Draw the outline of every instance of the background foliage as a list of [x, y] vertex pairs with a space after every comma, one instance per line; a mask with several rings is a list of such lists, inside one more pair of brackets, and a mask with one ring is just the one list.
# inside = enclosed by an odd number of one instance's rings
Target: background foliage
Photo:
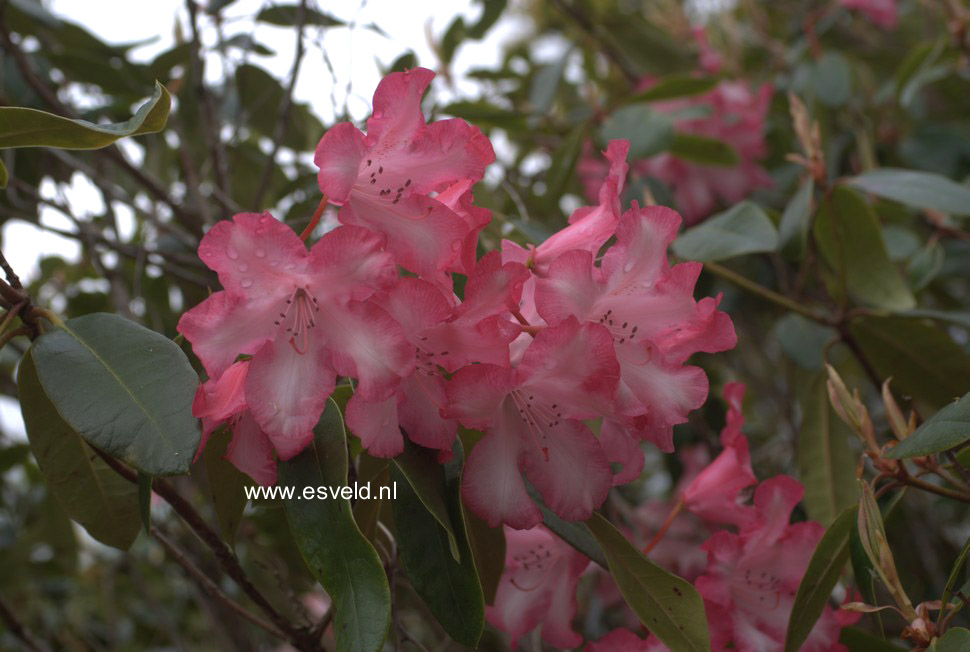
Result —
[[[576, 0], [512, 3], [483, 0], [478, 20], [457, 19], [433, 40], [439, 61], [422, 63], [404, 51], [388, 70], [428, 64], [441, 74], [425, 104], [431, 114], [461, 117], [485, 129], [496, 145], [499, 161], [476, 191], [476, 201], [494, 213], [482, 246], [494, 250], [502, 238], [538, 244], [582, 201], [598, 150], [614, 136], [632, 140], [631, 162], [664, 154], [716, 176], [760, 166], [760, 182], [693, 215], [695, 225], [674, 244], [677, 256], [707, 262], [698, 295], [718, 294], [739, 331], [736, 350], [700, 359], [716, 389], [730, 379], [748, 383], [747, 430], [758, 476], [791, 473], [807, 487], [801, 517], [828, 524], [860, 498], [855, 473], [862, 446], [829, 406], [824, 363], [832, 364], [850, 388], [858, 387], [884, 442], [888, 427], [879, 390], [888, 377], [899, 404], [924, 419], [970, 390], [970, 159], [970, 8], [956, 0], [899, 0], [899, 25], [889, 31], [832, 2], [740, 0], [723, 11], [700, 3]], [[201, 301], [218, 282], [194, 254], [204, 229], [236, 212], [268, 209], [300, 231], [319, 200], [312, 150], [328, 125], [292, 96], [295, 74], [278, 80], [258, 63], [266, 48], [244, 30], [228, 38], [219, 14], [232, 0], [192, 4], [177, 45], [146, 63], [132, 60], [130, 45], [110, 44], [30, 0], [0, 3], [0, 106], [28, 107], [91, 123], [119, 125], [109, 129], [66, 124], [62, 141], [30, 142], [0, 136], [0, 160], [11, 178], [0, 195], [0, 220], [21, 219], [81, 243], [80, 260], [44, 256], [37, 270], [18, 270], [31, 297], [69, 319], [99, 311], [116, 313], [171, 338], [181, 311]], [[40, 451], [5, 433], [0, 437], [0, 596], [26, 629], [55, 649], [264, 649], [278, 642], [228, 611], [171, 552], [180, 550], [205, 577], [221, 578], [216, 562], [161, 502], [151, 508], [155, 538], [137, 532], [138, 490], [118, 480], [97, 456], [82, 473], [87, 482], [113, 477], [124, 510], [93, 509], [86, 532], [70, 524], [64, 495], [91, 485], [60, 486], [49, 479], [91, 448], [75, 436], [71, 451]], [[318, 622], [325, 599], [286, 526], [291, 506], [252, 504], [240, 519], [241, 477], [215, 451], [170, 484], [222, 533], [256, 588], [291, 623]], [[885, 522], [902, 583], [915, 602], [939, 599], [969, 533], [965, 504], [910, 489]], [[767, 89], [764, 114], [754, 127], [766, 142], [754, 158], [740, 145], [684, 126], [711, 113], [710, 92], [722, 79]], [[460, 649], [461, 629], [439, 625], [396, 560], [384, 558], [395, 605], [389, 639], [392, 648]], [[468, 41], [480, 39], [509, 11], [529, 28], [505, 49], [501, 66], [471, 70], [479, 93], [454, 101], [436, 101], [456, 52]], [[297, 60], [321, 54], [308, 46], [321, 32], [349, 27], [311, 3], [267, 5], [246, 24], [251, 35], [259, 23], [290, 27]], [[617, 524], [631, 505], [664, 496], [681, 472], [677, 457], [655, 454], [641, 480], [616, 492], [606, 510]], [[678, 205], [677, 184], [647, 165], [632, 164], [626, 199]], [[353, 510], [364, 536], [387, 547], [382, 528], [416, 506], [412, 495], [399, 505], [358, 503]], [[712, 400], [675, 434], [679, 446], [700, 442], [716, 450], [724, 409]], [[14, 339], [1, 352], [0, 393], [18, 397], [15, 370], [26, 344]], [[355, 477], [398, 477], [408, 469], [383, 466], [361, 453], [350, 461]], [[866, 615], [857, 628], [893, 638], [906, 624], [894, 615]], [[90, 202], [69, 201], [64, 190], [80, 176], [92, 187]], [[590, 639], [613, 625], [607, 616], [577, 623]], [[208, 580], [243, 603], [254, 598], [228, 579]], [[580, 603], [593, 615], [598, 597], [589, 582], [580, 589]], [[706, 46], [722, 57], [720, 68], [698, 72]], [[70, 221], [67, 229], [40, 220], [42, 211], [55, 211]], [[481, 649], [505, 649], [501, 637], [487, 628]], [[706, 22], [709, 47], [694, 38], [692, 26]], [[881, 587], [873, 595], [859, 583], [867, 602], [889, 603]], [[202, 29], [222, 34], [214, 46], [202, 44]], [[0, 646], [16, 645], [10, 626], [0, 633]], [[121, 147], [108, 144], [120, 135], [139, 135]], [[215, 64], [223, 72], [215, 84], [204, 71]], [[131, 550], [126, 555], [95, 542], [92, 537]], [[156, 120], [171, 100], [165, 130]], [[351, 119], [347, 107], [335, 106], [338, 120]]]

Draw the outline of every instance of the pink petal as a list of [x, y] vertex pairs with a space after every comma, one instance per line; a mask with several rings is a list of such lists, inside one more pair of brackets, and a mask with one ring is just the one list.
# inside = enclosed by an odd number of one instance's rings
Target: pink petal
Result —
[[339, 212], [341, 223], [360, 226], [385, 235], [388, 243], [388, 248], [397, 263], [413, 272], [423, 275], [429, 275], [447, 268], [460, 254], [463, 240], [468, 230], [463, 220], [451, 210], [436, 200], [422, 195], [409, 194], [398, 200], [391, 196], [386, 198], [355, 192]]
[[178, 323], [177, 330], [192, 344], [193, 352], [202, 362], [210, 377], [217, 378], [225, 372], [240, 354], [255, 354], [274, 334], [274, 321], [279, 320], [278, 313], [284, 300], [276, 301], [272, 294], [259, 297], [245, 297], [221, 291], [212, 294], [203, 302], [184, 313]]
[[230, 417], [246, 409], [245, 395], [243, 389], [249, 366], [246, 362], [233, 363], [218, 379], [211, 379], [200, 386], [200, 390], [197, 394], [192, 407], [193, 416], [200, 418], [209, 418], [219, 421], [225, 421]]
[[319, 337], [309, 337], [306, 352], [300, 353], [282, 336], [268, 343], [252, 358], [245, 388], [247, 402], [256, 421], [275, 447], [281, 459], [289, 459], [301, 451], [313, 437], [312, 430], [316, 425], [335, 384], [335, 372], [330, 368], [327, 353]]
[[453, 211], [464, 221], [468, 230], [462, 242], [460, 254], [449, 270], [469, 275], [475, 267], [479, 234], [491, 220], [491, 210], [473, 205], [474, 198], [470, 190], [474, 183], [473, 179], [461, 179], [438, 193], [435, 198]]
[[547, 456], [534, 447], [528, 447], [525, 457], [526, 472], [530, 480], [542, 496], [544, 502], [560, 517], [567, 520], [585, 520], [602, 504], [612, 484], [612, 475], [609, 465], [598, 441], [584, 424], [572, 419], [563, 419], [553, 428], [549, 428], [549, 436], [543, 440], [546, 448]]
[[385, 241], [381, 235], [360, 227], [344, 226], [328, 232], [314, 245], [309, 255], [308, 275], [312, 281], [311, 289], [320, 294], [320, 298], [365, 300], [377, 289], [391, 286], [397, 280], [397, 271], [392, 258], [384, 249]]
[[416, 68], [408, 71], [390, 73], [383, 78], [378, 85], [373, 98], [373, 115], [367, 122], [367, 141], [370, 146], [380, 145], [390, 147], [410, 139], [415, 132], [424, 126], [424, 117], [421, 111], [421, 100], [425, 90], [436, 74], [426, 68]]
[[442, 292], [435, 286], [422, 279], [406, 277], [402, 279], [379, 300], [380, 304], [402, 327], [406, 336], [413, 342], [417, 342], [426, 330], [442, 322], [450, 316], [452, 309]]
[[247, 412], [241, 416], [233, 428], [233, 436], [227, 449], [226, 458], [238, 469], [249, 476], [261, 486], [270, 486], [276, 484], [277, 478], [277, 465], [273, 455], [273, 446], [267, 436], [261, 430], [253, 417]]
[[294, 231], [268, 213], [242, 213], [234, 216], [232, 221], [219, 221], [207, 232], [200, 242], [199, 255], [204, 263], [218, 273], [220, 282], [227, 291], [252, 297], [261, 297], [267, 294], [279, 294], [280, 285], [289, 285], [291, 277], [304, 269], [307, 257], [307, 249]]
[[518, 309], [524, 285], [530, 276], [529, 271], [522, 264], [510, 262], [503, 264], [501, 254], [496, 251], [488, 253], [480, 259], [466, 282], [463, 303], [455, 310], [455, 318], [460, 318], [467, 322], [478, 321], [490, 316]]
[[441, 324], [425, 331], [424, 335], [429, 339], [423, 344], [430, 345], [435, 355], [434, 362], [450, 372], [475, 362], [486, 363], [502, 366], [509, 366], [509, 345], [522, 331], [520, 326], [497, 315], [470, 325], [463, 320]]
[[501, 415], [500, 408], [509, 392], [515, 387], [515, 373], [512, 369], [491, 364], [479, 364], [465, 367], [456, 372], [445, 387], [449, 405], [441, 414], [446, 417], [459, 419], [466, 427], [476, 429], [486, 429]]
[[321, 139], [315, 151], [314, 162], [319, 169], [318, 176], [318, 186], [331, 202], [340, 205], [346, 202], [360, 174], [361, 164], [369, 153], [363, 135], [352, 123], [339, 123], [328, 130]]
[[520, 470], [521, 439], [513, 424], [520, 423], [519, 417], [513, 407], [503, 404], [500, 420], [496, 428], [489, 429], [484, 436], [470, 451], [462, 477], [462, 497], [468, 507], [493, 527], [503, 523], [517, 529], [529, 529], [541, 522], [542, 514], [527, 493]]
[[599, 320], [602, 315], [594, 315], [597, 302], [605, 290], [602, 284], [594, 279], [593, 255], [586, 251], [568, 251], [552, 263], [544, 277], [536, 279], [535, 292], [535, 305], [540, 315], [550, 324], [556, 324], [572, 315], [583, 320]]
[[359, 382], [356, 394], [369, 401], [378, 401], [389, 397], [395, 392], [400, 381], [414, 369], [414, 350], [405, 337], [400, 325], [383, 310], [370, 302], [350, 302], [346, 307], [321, 305], [316, 325], [324, 333], [332, 358], [333, 369], [340, 375], [358, 378]]
[[677, 230], [682, 220], [676, 212], [666, 207], [654, 206], [640, 208], [635, 204], [620, 217], [616, 232], [617, 241], [604, 256], [601, 268], [611, 291], [615, 291], [619, 288], [650, 288], [667, 265], [667, 248], [676, 236]]
[[645, 461], [643, 452], [638, 439], [630, 434], [627, 428], [610, 419], [604, 419], [601, 427], [599, 440], [603, 451], [610, 463], [621, 465], [621, 469], [613, 476], [613, 485], [618, 486], [635, 480], [643, 470]]
[[382, 458], [393, 457], [404, 451], [404, 441], [398, 424], [398, 397], [392, 396], [382, 401], [371, 402], [361, 399], [360, 394], [355, 394], [348, 402], [345, 415], [347, 426], [361, 441], [362, 446], [373, 456]]
[[400, 170], [402, 176], [412, 180], [411, 191], [421, 194], [444, 189], [448, 185], [460, 180], [478, 181], [483, 177], [486, 166], [495, 161], [495, 156], [489, 141], [480, 130], [460, 119], [434, 121], [418, 133], [407, 147], [379, 158], [388, 168]]
[[436, 375], [428, 375], [417, 371], [402, 382], [401, 389], [405, 398], [398, 406], [398, 416], [401, 426], [407, 434], [409, 439], [423, 447], [451, 451], [451, 447], [457, 434], [457, 421], [450, 419], [446, 419], [441, 416], [441, 409], [448, 404], [443, 377]]

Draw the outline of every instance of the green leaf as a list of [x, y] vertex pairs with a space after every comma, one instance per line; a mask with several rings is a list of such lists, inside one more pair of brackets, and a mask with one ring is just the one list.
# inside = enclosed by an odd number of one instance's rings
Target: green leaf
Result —
[[629, 161], [651, 156], [667, 149], [674, 140], [674, 129], [672, 120], [667, 116], [653, 111], [647, 104], [633, 104], [619, 108], [607, 117], [598, 132], [599, 144], [605, 147], [610, 140], [625, 139], [630, 141]]
[[827, 49], [814, 64], [813, 71], [813, 84], [817, 99], [828, 107], [836, 107], [844, 105], [849, 99], [852, 93], [852, 72], [848, 61], [843, 55]]
[[542, 66], [533, 76], [529, 90], [529, 102], [532, 114], [538, 116], [545, 115], [551, 108], [569, 57], [570, 52], [564, 53], [553, 63]]
[[944, 250], [938, 241], [928, 241], [910, 260], [906, 269], [909, 282], [914, 291], [922, 290], [936, 277], [943, 268], [945, 255]]
[[923, 423], [908, 437], [893, 448], [886, 452], [885, 456], [892, 459], [903, 459], [928, 455], [950, 449], [962, 444], [970, 439], [970, 392], [956, 402], [946, 405]]
[[7, 169], [2, 160], [0, 160], [0, 188], [5, 188], [8, 183], [9, 177]]
[[970, 328], [970, 311], [951, 311], [917, 308], [899, 313], [900, 316], [920, 318], [926, 318], [951, 323], [968, 328]]
[[[401, 559], [408, 578], [435, 618], [456, 643], [476, 648], [484, 627], [484, 599], [473, 556], [463, 528], [458, 528], [457, 545], [458, 557], [452, 549], [455, 542], [439, 525], [437, 517], [430, 512], [396, 465], [391, 467], [391, 479], [399, 485], [399, 495], [391, 504]], [[460, 482], [455, 478], [446, 488], [443, 475], [438, 494], [447, 496], [450, 515], [458, 522], [461, 516], [459, 493]]]
[[851, 506], [843, 511], [830, 525], [816, 547], [799, 587], [794, 600], [786, 634], [784, 652], [797, 652], [808, 636], [824, 609], [849, 557], [849, 541], [850, 533], [856, 526], [858, 506]]
[[703, 262], [711, 262], [747, 254], [772, 251], [778, 247], [778, 234], [774, 225], [760, 207], [749, 201], [743, 201], [731, 208], [708, 219], [680, 235], [673, 243], [673, 250], [681, 258]]
[[[968, 555], [970, 552], [970, 537], [964, 544], [953, 565], [941, 597], [941, 604], [943, 607], [939, 612], [936, 624], [938, 629], [940, 628], [944, 617], [947, 613], [950, 600], [953, 596], [955, 591]], [[962, 600], [959, 605], [962, 606]]]
[[137, 485], [139, 509], [139, 516], [145, 532], [149, 534], [151, 527], [151, 506], [152, 484], [153, 479], [151, 475], [139, 471], [137, 477]]
[[440, 109], [441, 113], [464, 119], [480, 127], [494, 127], [516, 131], [522, 131], [526, 129], [526, 120], [523, 114], [498, 107], [485, 101], [463, 101], [450, 104]]
[[915, 300], [899, 272], [889, 258], [877, 218], [869, 205], [858, 193], [844, 186], [837, 186], [818, 212], [815, 221], [814, 233], [819, 250], [826, 261], [844, 281], [846, 289], [857, 300], [867, 305], [895, 310], [903, 310], [915, 307]]
[[70, 517], [84, 527], [91, 536], [103, 544], [127, 551], [139, 533], [138, 500], [136, 487], [111, 469], [98, 455], [60, 416], [48, 398], [38, 380], [32, 350], [28, 350], [21, 362], [18, 373], [18, 394], [31, 450], [51, 492]]
[[12, 107], [0, 107], [0, 148], [15, 147], [52, 147], [66, 149], [95, 149], [105, 147], [124, 137], [157, 132], [164, 127], [170, 110], [171, 102], [167, 89], [157, 81], [155, 91], [151, 99], [141, 106], [132, 118], [124, 122], [113, 124], [96, 124], [82, 120], [74, 120], [30, 108]]
[[336, 649], [341, 652], [376, 652], [382, 648], [389, 627], [391, 612], [390, 591], [383, 567], [376, 551], [363, 535], [354, 521], [349, 500], [333, 498], [302, 500], [302, 489], [307, 488], [346, 486], [348, 474], [347, 442], [342, 419], [335, 403], [328, 399], [327, 406], [314, 432], [316, 437], [301, 454], [279, 465], [279, 484], [294, 486], [296, 490], [293, 498], [284, 501], [285, 512], [295, 541], [309, 569], [333, 600], [335, 609], [334, 630], [336, 634]]
[[963, 628], [957, 627], [948, 629], [942, 637], [934, 641], [928, 649], [928, 652], [964, 652], [970, 648], [970, 630]]
[[404, 451], [392, 460], [392, 464], [403, 475], [425, 507], [443, 529], [446, 534], [451, 554], [456, 561], [460, 561], [460, 553], [455, 531], [452, 525], [443, 491], [444, 483], [444, 470], [436, 459], [436, 452], [429, 449], [425, 449], [406, 441]]
[[913, 397], [921, 413], [929, 414], [938, 410], [970, 391], [970, 355], [944, 331], [925, 321], [898, 317], [867, 317], [850, 323], [850, 333], [879, 376], [883, 378], [892, 377], [894, 390]]
[[208, 439], [202, 455], [206, 472], [207, 482], [222, 539], [232, 546], [247, 503], [245, 487], [251, 484], [249, 478], [225, 458], [233, 434], [226, 428], [215, 431]]
[[841, 630], [839, 642], [847, 647], [850, 652], [901, 652], [904, 648], [897, 646], [891, 642], [860, 629], [846, 627]]
[[681, 132], [676, 132], [669, 149], [671, 153], [682, 159], [706, 165], [726, 167], [732, 167], [738, 164], [740, 159], [735, 149], [729, 144], [723, 141], [712, 138]]
[[[264, 8], [256, 15], [256, 20], [265, 23], [286, 27], [296, 26], [298, 22], [300, 6], [293, 4], [275, 5]], [[312, 25], [324, 27], [344, 26], [345, 22], [310, 7], [304, 7], [303, 12], [303, 25]]]
[[72, 319], [38, 338], [33, 345], [33, 357], [41, 384], [62, 418], [89, 443], [150, 475], [173, 475], [187, 472], [200, 441], [199, 423], [192, 415], [191, 407], [199, 379], [182, 350], [168, 338], [117, 315], [95, 313]]
[[826, 344], [837, 336], [837, 332], [833, 327], [825, 326], [794, 313], [788, 313], [777, 321], [772, 330], [784, 353], [802, 368], [811, 371], [817, 371], [823, 368], [824, 361], [823, 355]]
[[485, 521], [466, 508], [462, 501], [462, 514], [465, 525], [465, 530], [474, 559], [484, 596], [485, 604], [492, 605], [494, 601], [505, 565], [506, 542], [502, 526], [492, 527]]
[[647, 102], [694, 96], [704, 93], [714, 88], [718, 82], [718, 78], [708, 78], [680, 75], [667, 77], [660, 80], [650, 88], [637, 94], [631, 100], [635, 102]]
[[824, 371], [814, 375], [801, 403], [803, 417], [798, 438], [798, 465], [800, 478], [805, 488], [804, 502], [809, 518], [827, 526], [846, 508], [856, 503], [858, 499], [858, 492], [855, 480], [855, 458], [848, 443], [852, 434], [830, 406], [826, 385], [827, 375]]
[[608, 520], [597, 512], [585, 524], [602, 547], [611, 573], [625, 600], [643, 624], [666, 645], [674, 651], [710, 651], [710, 641], [703, 600], [691, 584], [656, 565], [632, 545]]
[[801, 184], [785, 208], [779, 224], [779, 241], [781, 249], [787, 252], [791, 250], [800, 255], [805, 246], [812, 213], [812, 202], [814, 190], [814, 180], [808, 176]]
[[887, 168], [882, 168], [864, 173], [849, 180], [850, 185], [883, 198], [894, 200], [917, 209], [929, 209], [957, 215], [970, 215], [970, 187], [955, 182], [941, 175], [921, 171]]
[[559, 199], [565, 191], [574, 174], [577, 162], [582, 151], [582, 147], [586, 139], [587, 124], [585, 122], [577, 125], [565, 136], [559, 146], [552, 155], [552, 161], [545, 177], [547, 191], [545, 196], [558, 205]]
[[527, 490], [542, 514], [544, 525], [576, 550], [585, 555], [603, 568], [607, 569], [607, 562], [603, 551], [596, 539], [582, 523], [565, 521], [558, 516], [543, 503], [537, 491], [530, 483], [526, 481]]

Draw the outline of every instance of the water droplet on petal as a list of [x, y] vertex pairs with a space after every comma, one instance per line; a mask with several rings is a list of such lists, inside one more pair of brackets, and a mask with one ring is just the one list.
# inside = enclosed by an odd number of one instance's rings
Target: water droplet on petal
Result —
[[241, 281], [241, 286], [244, 288], [249, 288], [253, 285], [253, 281], [252, 280], [247, 278]]
[[629, 261], [624, 265], [623, 270], [624, 273], [628, 273], [633, 269], [635, 265], [634, 261]]
[[237, 268], [238, 268], [238, 271], [243, 272], [247, 272], [249, 268], [248, 264], [244, 263], [240, 263]]
[[457, 240], [453, 241], [451, 246], [453, 250], [457, 252], [461, 249], [462, 244], [460, 240]]
[[290, 262], [292, 263], [287, 263], [284, 267], [285, 270], [291, 270], [295, 268], [296, 267], [295, 263]]
[[266, 256], [266, 252], [265, 249], [261, 248], [257, 248], [254, 253], [255, 253], [256, 257], [260, 258], [264, 258]]
[[234, 260], [239, 257], [239, 252], [231, 245], [226, 248], [226, 254], [230, 259]]

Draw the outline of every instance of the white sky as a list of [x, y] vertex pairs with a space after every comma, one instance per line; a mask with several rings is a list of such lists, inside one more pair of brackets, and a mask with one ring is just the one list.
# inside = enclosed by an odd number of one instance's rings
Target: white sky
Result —
[[[438, 62], [429, 43], [427, 32], [439, 40], [455, 16], [461, 15], [473, 24], [482, 8], [471, 0], [356, 0], [336, 2], [317, 0], [316, 6], [333, 17], [359, 25], [355, 29], [327, 28], [318, 44], [308, 46], [294, 94], [297, 100], [309, 103], [326, 125], [333, 124], [333, 97], [341, 106], [345, 101], [355, 119], [362, 119], [369, 114], [371, 97], [380, 78], [379, 65], [389, 66], [400, 54], [413, 50], [420, 65], [436, 70]], [[114, 43], [153, 41], [133, 51], [136, 60], [149, 60], [174, 45], [177, 20], [185, 35], [189, 34], [184, 0], [47, 0], [46, 5], [54, 14], [82, 25], [105, 42]], [[434, 83], [443, 96], [475, 96], [477, 85], [463, 76], [470, 68], [495, 66], [501, 59], [501, 45], [523, 30], [524, 17], [508, 9], [482, 42], [468, 42], [459, 49], [451, 67], [455, 88], [447, 88], [439, 77]], [[3, 225], [3, 253], [24, 280], [32, 279], [41, 255], [57, 255], [76, 260], [80, 253], [78, 244], [19, 220], [10, 220]], [[288, 74], [293, 62], [295, 44], [293, 30], [260, 24], [253, 38], [275, 52], [274, 56], [252, 56], [251, 61], [282, 79]], [[250, 32], [253, 17], [269, 0], [238, 0], [223, 10], [225, 35]], [[8, 399], [0, 399], [0, 423], [7, 434], [23, 436], [23, 426], [17, 403]], [[73, 204], [83, 204], [97, 195], [78, 174], [65, 195]], [[72, 231], [72, 224], [53, 210], [42, 211], [41, 223]], [[214, 58], [206, 67], [209, 78], [219, 78], [218, 59]], [[215, 30], [203, 31], [203, 39], [208, 45], [215, 42]], [[327, 68], [321, 47], [325, 50], [333, 67], [333, 76]], [[361, 26], [375, 23], [387, 36]], [[52, 197], [56, 189], [44, 186], [41, 193]], [[294, 4], [297, 0], [277, 0], [280, 5]], [[203, 22], [208, 21], [203, 11], [199, 12]]]

